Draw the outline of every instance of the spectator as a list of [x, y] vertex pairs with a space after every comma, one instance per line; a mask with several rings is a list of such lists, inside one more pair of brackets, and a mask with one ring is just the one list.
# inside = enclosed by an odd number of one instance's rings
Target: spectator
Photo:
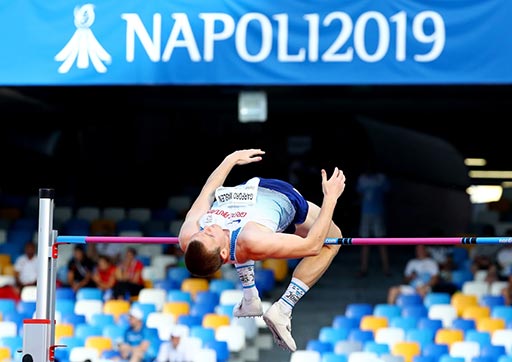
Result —
[[503, 295], [504, 299], [504, 304], [509, 306], [512, 305], [512, 274], [509, 274], [508, 279], [507, 278], [508, 283], [506, 287], [502, 289], [501, 294]]
[[457, 266], [453, 259], [453, 246], [439, 245], [429, 245], [427, 249], [428, 254], [437, 262], [440, 270], [440, 274], [442, 278], [446, 280], [450, 280], [452, 271], [456, 270]]
[[113, 295], [114, 299], [130, 299], [130, 298], [138, 295], [140, 291], [144, 286], [144, 281], [142, 277], [143, 263], [137, 259], [137, 253], [136, 249], [132, 247], [127, 247], [124, 257], [118, 265], [116, 269], [116, 282], [113, 288]]
[[149, 349], [151, 337], [145, 325], [143, 310], [135, 307], [130, 309], [129, 316], [129, 326], [125, 332], [123, 341], [118, 346], [119, 352], [121, 356], [121, 359], [131, 362], [150, 362], [153, 358], [147, 354]]
[[[388, 178], [384, 173], [377, 171], [374, 165], [370, 163], [365, 171], [358, 177], [356, 188], [361, 197], [359, 235], [361, 238], [378, 237], [385, 237], [387, 233], [385, 211], [385, 196], [391, 187]], [[369, 254], [370, 250], [368, 245], [361, 245], [361, 259], [360, 270], [358, 274], [359, 277], [366, 277], [368, 270]], [[379, 245], [379, 251], [384, 275], [389, 276], [390, 274], [389, 259], [386, 245]]]
[[[508, 243], [501, 246], [496, 255], [496, 261], [499, 271], [498, 269], [499, 276], [498, 274], [498, 279], [503, 280], [508, 280], [508, 276], [512, 274], [512, 244]], [[508, 237], [512, 237], [512, 229], [508, 229], [505, 234]]]
[[161, 343], [159, 349], [155, 362], [187, 362], [189, 361], [186, 356], [186, 351], [181, 348], [180, 350], [180, 344], [182, 336], [180, 332], [176, 327], [171, 331], [170, 340], [165, 342]]
[[68, 270], [67, 276], [67, 280], [69, 285], [75, 292], [84, 287], [95, 287], [96, 285], [92, 278], [92, 274], [94, 267], [94, 262], [86, 255], [84, 247], [81, 245], [75, 245], [72, 258], [69, 260], [67, 268]]
[[[485, 280], [488, 282], [492, 282], [498, 280], [498, 268], [496, 260], [497, 253], [502, 246], [499, 244], [477, 244], [472, 247], [469, 254], [471, 261], [471, 272], [475, 275], [477, 271], [483, 270], [487, 271], [487, 276]], [[481, 236], [484, 237], [495, 237], [496, 235], [495, 227], [491, 224], [487, 224], [483, 226]]]
[[387, 302], [393, 305], [400, 294], [420, 294], [423, 298], [440, 280], [439, 272], [440, 274], [439, 266], [435, 260], [429, 255], [425, 245], [420, 244], [415, 246], [415, 257], [407, 262], [404, 272], [404, 283], [400, 285], [391, 287], [388, 292]]
[[[124, 245], [120, 243], [89, 243], [88, 246], [87, 253], [89, 258], [97, 262], [100, 255], [108, 255], [112, 263], [116, 264], [120, 261], [122, 254]], [[96, 219], [91, 226], [91, 235], [108, 236], [116, 236], [116, 229], [115, 222], [111, 220], [103, 219]]]
[[32, 286], [36, 285], [37, 281], [38, 269], [38, 264], [36, 252], [36, 246], [31, 240], [24, 245], [24, 254], [17, 257], [14, 265], [15, 277], [16, 286], [20, 292], [23, 287], [28, 286]]
[[116, 282], [116, 266], [112, 262], [109, 256], [100, 254], [94, 270], [92, 275], [92, 279], [95, 283], [97, 288], [103, 291], [104, 300], [109, 300], [112, 296], [113, 290], [112, 290]]

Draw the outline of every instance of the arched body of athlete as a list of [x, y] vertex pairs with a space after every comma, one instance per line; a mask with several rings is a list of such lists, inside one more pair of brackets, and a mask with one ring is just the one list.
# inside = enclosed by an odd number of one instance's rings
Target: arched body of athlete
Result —
[[[234, 310], [234, 317], [250, 317], [261, 316], [273, 334], [275, 342], [283, 348], [293, 352], [297, 347], [291, 333], [291, 315], [293, 307], [319, 279], [327, 269], [338, 252], [340, 245], [325, 245], [325, 238], [342, 238], [341, 230], [332, 220], [336, 204], [345, 187], [345, 177], [342, 171], [336, 167], [329, 178], [325, 170], [321, 169], [322, 202], [320, 206], [308, 201], [289, 183], [281, 180], [255, 177], [243, 184], [228, 188], [223, 185], [233, 167], [260, 161], [265, 152], [259, 149], [247, 149], [236, 151], [226, 156], [209, 177], [187, 214], [179, 234], [179, 243], [184, 252], [185, 264], [192, 274], [199, 276], [210, 276], [226, 263], [235, 264], [245, 295]], [[270, 258], [291, 259], [302, 258], [294, 270], [290, 283], [280, 299], [263, 314], [261, 300], [255, 285], [254, 270], [255, 261]]]

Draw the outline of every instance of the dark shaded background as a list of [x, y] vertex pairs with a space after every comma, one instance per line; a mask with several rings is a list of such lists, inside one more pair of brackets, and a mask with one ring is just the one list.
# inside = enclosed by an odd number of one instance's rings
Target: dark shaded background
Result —
[[[447, 232], [464, 231], [470, 208], [465, 190], [470, 183], [462, 161], [464, 157], [484, 157], [488, 159], [488, 169], [510, 169], [508, 121], [511, 117], [511, 86], [467, 86], [261, 87], [268, 95], [268, 120], [264, 123], [241, 124], [238, 120], [238, 94], [244, 87], [154, 87], [150, 86], [124, 87], [34, 87], [1, 89], [0, 104], [2, 110], [1, 159], [4, 170], [0, 185], [4, 192], [36, 194], [40, 187], [56, 188], [56, 202], [105, 206], [164, 206], [169, 195], [184, 193], [194, 194], [224, 155], [238, 148], [261, 148], [267, 151], [264, 162], [237, 169], [229, 177], [234, 182], [255, 174], [270, 177], [289, 178], [291, 165], [298, 161], [301, 165], [300, 187], [314, 202], [321, 199], [319, 168], [341, 167], [348, 176], [347, 190], [343, 198], [347, 215], [341, 215], [352, 225], [358, 201], [353, 189], [357, 177], [369, 160], [375, 161], [400, 187], [394, 190], [396, 209], [414, 211], [431, 209], [432, 219], [416, 212], [404, 213], [395, 229], [407, 234], [407, 218], [424, 219], [420, 232], [428, 233], [434, 222], [450, 217], [454, 226]], [[434, 204], [424, 193], [437, 193], [442, 204]], [[441, 210], [450, 212], [451, 206], [465, 211], [443, 216]]]

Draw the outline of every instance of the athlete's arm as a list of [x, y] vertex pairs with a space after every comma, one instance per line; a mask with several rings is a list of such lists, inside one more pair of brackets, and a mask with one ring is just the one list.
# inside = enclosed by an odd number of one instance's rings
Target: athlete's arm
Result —
[[191, 236], [199, 230], [199, 219], [210, 209], [215, 197], [215, 191], [218, 187], [222, 186], [233, 167], [237, 165], [243, 165], [260, 161], [265, 152], [260, 149], [247, 149], [243, 150], [238, 150], [226, 156], [223, 160], [211, 174], [202, 188], [198, 196], [192, 205], [186, 216], [178, 237], [181, 248], [184, 252]]
[[279, 233], [275, 233], [257, 224], [251, 223], [247, 224], [239, 237], [243, 240], [242, 246], [248, 259], [261, 260], [267, 258], [297, 258], [316, 255], [319, 253], [324, 244], [330, 228], [332, 224], [332, 219], [337, 201], [343, 192], [345, 187], [345, 177], [342, 171], [336, 168], [329, 180], [324, 169], [322, 172], [322, 185], [324, 196], [320, 211], [317, 218], [312, 225], [306, 237], [302, 237], [294, 234]]

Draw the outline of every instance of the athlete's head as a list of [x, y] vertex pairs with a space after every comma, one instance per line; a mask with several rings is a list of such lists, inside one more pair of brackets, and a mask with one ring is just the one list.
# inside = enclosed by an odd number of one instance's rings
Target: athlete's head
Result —
[[188, 270], [193, 274], [199, 276], [209, 276], [216, 272], [227, 260], [229, 256], [229, 252], [227, 248], [229, 247], [228, 236], [220, 226], [214, 224], [205, 227], [204, 229], [192, 235], [184, 254], [185, 264]]
[[223, 262], [221, 255], [219, 246], [212, 248], [207, 248], [205, 244], [198, 240], [191, 240], [188, 244], [187, 248], [184, 254], [185, 265], [190, 272], [196, 276], [205, 277], [212, 275], [222, 266]]

